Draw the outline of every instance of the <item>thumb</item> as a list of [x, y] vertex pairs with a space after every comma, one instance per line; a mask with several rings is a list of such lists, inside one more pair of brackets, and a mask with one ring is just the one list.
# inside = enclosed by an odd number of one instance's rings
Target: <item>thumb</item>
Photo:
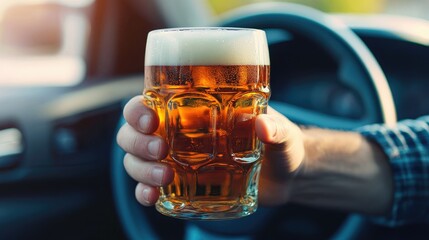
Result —
[[298, 169], [302, 162], [305, 156], [305, 153], [303, 139], [303, 135], [300, 128], [289, 120], [284, 116], [273, 109], [269, 107], [268, 114], [259, 115], [256, 119], [255, 123], [256, 133], [258, 137], [265, 145], [264, 161], [273, 176], [283, 178], [288, 177], [288, 175]]

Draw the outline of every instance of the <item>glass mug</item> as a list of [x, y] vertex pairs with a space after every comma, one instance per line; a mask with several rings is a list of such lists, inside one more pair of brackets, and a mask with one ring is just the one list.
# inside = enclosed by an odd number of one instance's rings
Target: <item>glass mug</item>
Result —
[[143, 103], [153, 109], [159, 116], [159, 127], [155, 133], [166, 139], [169, 145], [169, 154], [162, 162], [170, 165], [176, 174], [171, 185], [160, 188], [160, 196], [155, 208], [161, 213], [168, 216], [185, 219], [229, 219], [238, 218], [252, 214], [257, 209], [258, 179], [262, 158], [262, 143], [257, 139], [254, 126], [255, 116], [266, 112], [268, 100], [270, 96], [269, 81], [269, 55], [265, 32], [257, 29], [231, 28], [175, 28], [156, 30], [149, 33], [146, 46]]

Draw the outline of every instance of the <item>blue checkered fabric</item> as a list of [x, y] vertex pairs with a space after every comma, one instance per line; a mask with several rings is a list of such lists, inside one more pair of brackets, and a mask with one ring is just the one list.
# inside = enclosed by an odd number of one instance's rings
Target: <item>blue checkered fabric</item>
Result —
[[393, 205], [390, 215], [384, 218], [377, 218], [376, 222], [389, 226], [396, 226], [413, 223], [429, 222], [429, 115], [415, 120], [406, 120], [399, 122], [395, 128], [390, 128], [383, 125], [369, 125], [356, 130], [369, 139], [379, 144], [388, 158], [392, 169], [394, 180], [394, 194]]

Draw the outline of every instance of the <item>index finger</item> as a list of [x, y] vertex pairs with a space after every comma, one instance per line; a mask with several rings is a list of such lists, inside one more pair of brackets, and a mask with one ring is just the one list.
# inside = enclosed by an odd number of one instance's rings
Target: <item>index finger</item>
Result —
[[135, 97], [128, 101], [123, 110], [123, 114], [128, 124], [138, 131], [139, 131], [145, 134], [150, 134], [156, 131], [158, 127], [159, 123], [159, 119], [157, 115], [154, 110], [144, 104], [143, 103], [143, 96], [140, 95]]

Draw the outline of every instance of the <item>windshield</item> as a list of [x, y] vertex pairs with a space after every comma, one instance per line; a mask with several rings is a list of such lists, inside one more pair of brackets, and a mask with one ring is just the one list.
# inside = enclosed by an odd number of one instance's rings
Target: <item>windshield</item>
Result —
[[[90, 29], [89, 14], [95, 0], [0, 0], [0, 86], [72, 86], [80, 83], [85, 78], [87, 68], [85, 55]], [[281, 2], [292, 2], [307, 5], [327, 12], [344, 13], [382, 13], [397, 14], [429, 19], [429, 0], [362, 0], [358, 1], [352, 0], [291, 0]], [[192, 9], [192, 14], [183, 14], [178, 7], [179, 1], [156, 0], [170, 26], [181, 26], [206, 25], [210, 21], [203, 21], [205, 16], [208, 20], [213, 12], [218, 15], [234, 8], [251, 3], [269, 1], [267, 0], [232, 0], [224, 1], [216, 0], [180, 1]]]
[[[421, 18], [429, 19], [429, 0], [286, 0], [276, 2], [288, 2], [297, 3], [313, 7], [326, 12], [345, 13], [381, 13], [396, 14]], [[230, 0], [226, 1], [212, 0], [206, 0], [212, 7], [215, 13], [219, 14], [236, 7], [252, 3], [261, 2], [269, 2], [269, 0]]]
[[65, 86], [76, 85], [85, 77], [86, 67], [84, 56], [89, 31], [88, 10], [94, 0], [0, 0], [0, 86], [41, 86]]

